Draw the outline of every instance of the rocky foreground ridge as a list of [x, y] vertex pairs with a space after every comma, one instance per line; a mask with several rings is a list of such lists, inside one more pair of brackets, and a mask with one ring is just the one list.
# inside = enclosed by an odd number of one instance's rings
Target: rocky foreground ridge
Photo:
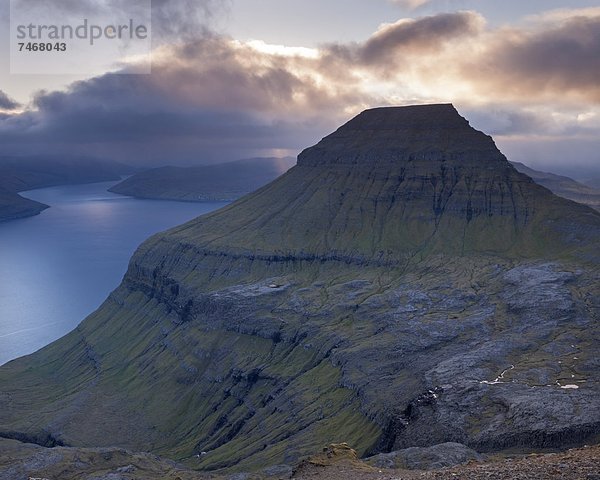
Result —
[[[20, 478], [47, 480], [273, 480], [349, 480], [446, 480], [450, 478], [458, 478], [468, 480], [598, 480], [600, 469], [600, 446], [584, 447], [559, 453], [500, 456], [479, 459], [453, 458], [456, 463], [448, 466], [439, 466], [432, 463], [430, 469], [409, 469], [377, 465], [375, 458], [359, 461], [356, 451], [346, 444], [331, 444], [323, 448], [320, 453], [313, 455], [294, 466], [280, 465], [265, 468], [255, 473], [246, 472], [231, 474], [208, 473], [191, 470], [171, 461], [146, 453], [136, 453], [116, 448], [93, 448], [57, 447], [50, 449], [31, 444], [24, 445], [12, 440], [0, 440], [0, 480], [13, 480]], [[424, 450], [423, 454], [412, 454], [410, 458], [417, 460], [434, 460], [431, 449], [413, 449], [409, 450]]]
[[331, 442], [347, 441], [363, 456], [451, 442], [481, 453], [512, 450], [560, 448], [598, 442], [600, 430], [599, 308], [600, 212], [556, 196], [516, 170], [497, 149], [491, 137], [472, 129], [450, 104], [367, 110], [299, 156], [298, 165], [270, 184], [224, 208], [149, 239], [135, 253], [121, 286], [73, 332], [42, 350], [0, 367], [0, 436], [46, 446], [117, 447], [163, 455], [195, 469], [258, 470], [275, 465], [292, 465]]

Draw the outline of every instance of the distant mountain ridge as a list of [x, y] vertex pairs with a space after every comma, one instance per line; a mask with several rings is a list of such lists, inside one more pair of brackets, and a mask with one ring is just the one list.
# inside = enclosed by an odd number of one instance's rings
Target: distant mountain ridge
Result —
[[6, 221], [31, 216], [37, 215], [47, 208], [49, 208], [47, 205], [25, 198], [14, 192], [0, 188], [0, 221]]
[[0, 221], [10, 220], [35, 215], [49, 207], [41, 203], [30, 200], [20, 196], [18, 192], [39, 188], [69, 184], [88, 183], [117, 180], [123, 175], [135, 172], [137, 169], [115, 162], [84, 157], [75, 158], [54, 156], [8, 156], [0, 157]]
[[69, 334], [32, 355], [11, 362], [0, 368], [0, 436], [50, 446], [63, 443], [74, 447], [115, 446], [163, 455], [200, 470], [256, 471], [268, 466], [296, 463], [329, 443], [347, 442], [362, 456], [453, 442], [479, 452], [527, 451], [593, 443], [600, 437], [599, 319], [600, 212], [555, 195], [515, 169], [497, 148], [492, 138], [472, 128], [451, 104], [368, 109], [299, 155], [297, 165], [269, 184], [223, 208], [148, 239], [136, 250], [121, 284], [98, 309]]
[[229, 201], [234, 200], [263, 186], [281, 175], [295, 164], [295, 159], [290, 157], [280, 158], [254, 158], [219, 164], [189, 167], [174, 167], [170, 166], [153, 169], [138, 173], [109, 189], [110, 192], [142, 198], [187, 201]]
[[594, 178], [587, 180], [583, 181], [584, 184], [597, 190], [600, 190], [600, 178]]
[[576, 181], [568, 177], [547, 172], [544, 172], [533, 169], [519, 162], [511, 162], [517, 170], [529, 176], [537, 183], [549, 189], [557, 195], [574, 201], [588, 205], [600, 211], [600, 190]]

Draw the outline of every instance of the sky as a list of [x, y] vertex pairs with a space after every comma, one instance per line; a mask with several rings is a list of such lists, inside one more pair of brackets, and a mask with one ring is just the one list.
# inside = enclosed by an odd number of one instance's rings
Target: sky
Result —
[[[11, 75], [8, 57], [8, 0], [0, 0], [0, 156], [44, 153], [94, 156], [142, 166], [211, 163], [258, 156], [295, 155], [364, 109], [377, 106], [450, 102], [477, 128], [491, 135], [509, 160], [520, 161], [534, 168], [569, 175], [578, 179], [600, 178], [600, 7], [593, 1], [508, 0], [152, 0], [152, 74], [143, 75], [126, 74], [135, 70], [135, 58], [112, 65], [98, 65], [99, 72], [77, 75]], [[70, 12], [95, 6], [93, 0], [43, 0], [59, 11]], [[118, 9], [119, 0], [96, 0], [112, 2]]]

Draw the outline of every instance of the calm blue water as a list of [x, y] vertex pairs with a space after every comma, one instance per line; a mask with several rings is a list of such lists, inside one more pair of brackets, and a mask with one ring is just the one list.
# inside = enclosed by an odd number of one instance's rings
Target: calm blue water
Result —
[[225, 203], [191, 203], [136, 199], [113, 194], [106, 191], [114, 182], [55, 187], [26, 192], [22, 195], [52, 206], [38, 216], [0, 223], [0, 364], [35, 351], [67, 333], [100, 305], [110, 292], [118, 286], [126, 270], [129, 259], [139, 244], [151, 235], [226, 205]]

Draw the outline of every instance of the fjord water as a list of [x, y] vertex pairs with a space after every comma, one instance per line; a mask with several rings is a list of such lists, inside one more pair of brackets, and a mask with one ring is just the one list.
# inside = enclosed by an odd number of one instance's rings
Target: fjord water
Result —
[[25, 192], [23, 196], [52, 206], [37, 216], [0, 224], [0, 365], [19, 356], [31, 353], [69, 332], [86, 316], [96, 309], [113, 289], [117, 287], [126, 270], [129, 258], [139, 244], [149, 236], [221, 207], [227, 203], [193, 203], [136, 199], [106, 192], [116, 182], [104, 182], [94, 184], [54, 187]]

